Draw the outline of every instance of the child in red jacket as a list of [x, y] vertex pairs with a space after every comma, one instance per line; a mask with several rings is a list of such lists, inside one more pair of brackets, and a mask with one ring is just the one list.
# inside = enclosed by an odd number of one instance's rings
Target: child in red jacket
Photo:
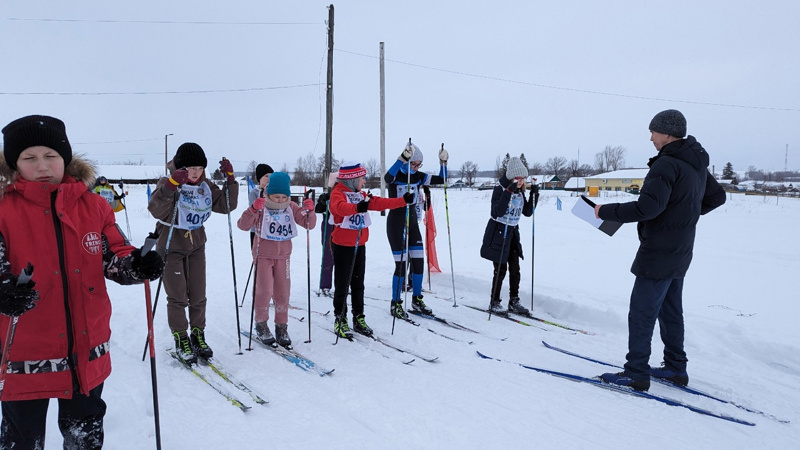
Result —
[[365, 245], [369, 237], [369, 227], [371, 223], [368, 210], [377, 211], [400, 208], [414, 201], [414, 196], [408, 192], [403, 197], [388, 199], [375, 196], [362, 191], [365, 182], [366, 170], [358, 163], [345, 162], [339, 169], [337, 183], [331, 192], [329, 209], [335, 225], [331, 238], [334, 260], [334, 306], [335, 318], [334, 331], [339, 337], [348, 338], [353, 337], [348, 325], [346, 298], [349, 290], [351, 296], [354, 330], [365, 335], [372, 335], [372, 330], [365, 322], [363, 303], [364, 293]]
[[[105, 380], [111, 372], [110, 349], [110, 323], [111, 307], [104, 278], [123, 284], [134, 284], [159, 277], [163, 268], [161, 257], [154, 250], [145, 254], [130, 245], [115, 222], [114, 212], [103, 198], [86, 189], [94, 182], [95, 170], [89, 162], [73, 156], [63, 122], [53, 117], [36, 115], [19, 118], [3, 128], [4, 147], [0, 165], [0, 315], [3, 361], [0, 377], [2, 420], [0, 427], [0, 449], [44, 449], [47, 412], [50, 398], [58, 398], [58, 425], [64, 439], [63, 448], [101, 448], [103, 443], [103, 419], [107, 407], [101, 396]], [[19, 274], [30, 265], [29, 280]]]

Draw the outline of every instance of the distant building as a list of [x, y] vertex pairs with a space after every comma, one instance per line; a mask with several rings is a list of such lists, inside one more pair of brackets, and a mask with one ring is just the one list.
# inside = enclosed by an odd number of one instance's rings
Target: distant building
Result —
[[534, 184], [538, 185], [540, 189], [551, 190], [564, 190], [564, 184], [562, 180], [556, 175], [552, 175], [536, 174], [531, 176], [535, 180]]
[[634, 168], [630, 169], [622, 169], [595, 175], [585, 178], [585, 192], [589, 193], [589, 196], [597, 196], [600, 191], [618, 191], [638, 194], [639, 191], [649, 170], [645, 168]]
[[586, 187], [585, 177], [570, 177], [564, 184], [564, 190], [568, 191], [577, 192], [585, 192], [585, 185]]

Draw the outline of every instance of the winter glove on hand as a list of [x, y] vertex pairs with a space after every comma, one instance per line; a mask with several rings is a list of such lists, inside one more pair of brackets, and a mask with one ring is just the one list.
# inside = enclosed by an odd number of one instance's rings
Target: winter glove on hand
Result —
[[538, 204], [539, 193], [539, 189], [538, 185], [532, 185], [531, 190], [529, 201], [533, 201], [533, 204], [535, 208]]
[[328, 193], [323, 193], [317, 198], [317, 203], [315, 207], [315, 212], [318, 213], [325, 213], [327, 209], [327, 202], [328, 202], [330, 198], [330, 194]]
[[305, 210], [309, 212], [314, 210], [314, 203], [312, 199], [308, 198], [306, 198], [303, 202], [303, 207]]
[[131, 267], [134, 277], [141, 280], [147, 279], [152, 281], [158, 279], [162, 274], [164, 266], [164, 262], [160, 255], [155, 251], [150, 251], [143, 256], [141, 255], [141, 249], [136, 248], [131, 254]]
[[20, 316], [34, 307], [39, 299], [39, 295], [38, 291], [34, 290], [35, 283], [31, 281], [21, 286], [17, 286], [17, 277], [10, 274], [5, 274], [0, 281], [0, 313], [9, 316]]
[[219, 168], [220, 172], [226, 175], [228, 183], [235, 181], [234, 175], [234, 171], [231, 161], [225, 158], [224, 158], [218, 163], [220, 164]]
[[443, 165], [447, 165], [448, 159], [449, 159], [449, 155], [447, 151], [443, 147], [439, 152], [439, 156], [440, 164]]
[[186, 184], [189, 180], [188, 169], [182, 168], [173, 172], [169, 179], [169, 183], [165, 184], [169, 189], [174, 190], [180, 185]]
[[363, 213], [367, 212], [369, 205], [369, 198], [363, 200], [356, 204], [356, 209], [359, 213]]
[[508, 187], [505, 189], [513, 194], [519, 191], [516, 181], [512, 180]]
[[252, 206], [254, 210], [258, 211], [264, 208], [265, 203], [266, 199], [263, 197], [258, 197], [254, 202]]
[[409, 143], [404, 149], [400, 156], [397, 159], [405, 163], [408, 163], [413, 155], [414, 151], [414, 149], [411, 143]]
[[403, 198], [406, 203], [406, 204], [410, 204], [414, 202], [415, 198], [415, 196], [414, 194], [410, 192], [406, 192], [403, 196]]

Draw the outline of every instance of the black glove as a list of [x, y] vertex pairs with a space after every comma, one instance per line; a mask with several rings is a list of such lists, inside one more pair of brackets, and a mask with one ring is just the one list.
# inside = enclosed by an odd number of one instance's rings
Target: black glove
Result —
[[126, 197], [126, 194], [122, 193], [122, 194], [114, 196], [115, 201], [116, 200], [120, 200]]
[[143, 256], [141, 254], [141, 249], [136, 248], [131, 254], [131, 269], [135, 277], [140, 280], [147, 279], [152, 281], [158, 279], [162, 274], [164, 267], [164, 262], [160, 255], [154, 251], [150, 251]]
[[519, 191], [519, 189], [516, 182], [512, 180], [508, 187], [506, 189], [513, 194]]
[[423, 207], [424, 210], [426, 211], [430, 208], [431, 204], [431, 199], [430, 188], [426, 185], [422, 187], [425, 194], [425, 201]]
[[369, 205], [369, 199], [365, 199], [356, 204], [356, 208], [359, 213], [363, 213], [367, 212]]
[[532, 185], [529, 200], [529, 202], [533, 202], [534, 208], [538, 205], [539, 193], [539, 187], [536, 185]]
[[324, 192], [318, 197], [316, 206], [315, 207], [315, 212], [318, 213], [325, 213], [327, 209], [327, 202], [328, 202], [330, 198], [330, 194]]
[[39, 292], [33, 289], [36, 284], [32, 280], [23, 285], [18, 286], [17, 281], [18, 277], [10, 274], [5, 274], [0, 281], [0, 313], [9, 316], [20, 316], [34, 307], [39, 299]]
[[410, 204], [414, 202], [415, 197], [413, 193], [409, 192], [406, 192], [403, 196], [403, 198], [406, 203], [406, 204]]

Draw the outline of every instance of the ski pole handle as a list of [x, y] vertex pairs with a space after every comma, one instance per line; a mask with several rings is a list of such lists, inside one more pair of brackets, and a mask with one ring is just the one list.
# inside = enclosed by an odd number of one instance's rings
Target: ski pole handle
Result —
[[159, 236], [158, 234], [151, 232], [145, 240], [143, 245], [141, 248], [141, 255], [143, 256], [146, 254], [154, 247], [158, 240]]
[[28, 261], [26, 268], [23, 269], [19, 276], [17, 280], [17, 286], [21, 286], [27, 284], [31, 280], [33, 273], [33, 268], [32, 264]]

